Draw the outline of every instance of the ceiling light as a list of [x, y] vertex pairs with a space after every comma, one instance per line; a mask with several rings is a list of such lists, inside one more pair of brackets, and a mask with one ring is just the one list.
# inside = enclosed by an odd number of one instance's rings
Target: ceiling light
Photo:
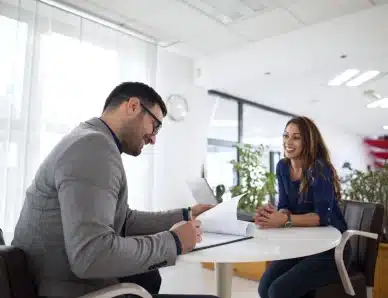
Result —
[[229, 1], [221, 0], [186, 0], [182, 2], [184, 2], [190, 6], [203, 13], [211, 18], [219, 21], [225, 24], [229, 24], [236, 21], [245, 19], [253, 16], [261, 11], [267, 7], [263, 4], [256, 0], [227, 0]]
[[358, 86], [370, 80], [380, 74], [380, 71], [374, 70], [370, 71], [367, 71], [350, 81], [345, 84], [348, 86]]
[[330, 81], [329, 81], [328, 85], [331, 86], [338, 86], [344, 83], [352, 78], [357, 75], [360, 71], [357, 69], [348, 69]]
[[384, 130], [388, 130], [388, 125], [386, 125], [384, 126], [383, 127]]
[[367, 107], [368, 108], [388, 108], [388, 98], [383, 98], [368, 104]]

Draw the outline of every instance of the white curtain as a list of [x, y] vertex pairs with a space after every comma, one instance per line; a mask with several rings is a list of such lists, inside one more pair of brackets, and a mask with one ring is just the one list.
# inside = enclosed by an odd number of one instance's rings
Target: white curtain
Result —
[[[101, 114], [105, 98], [116, 85], [124, 81], [139, 81], [154, 85], [156, 56], [156, 46], [73, 14], [34, 0], [7, 0], [0, 2], [0, 227], [4, 232], [8, 244], [12, 239], [13, 231], [25, 197], [25, 192], [41, 162], [59, 140], [80, 122]], [[153, 152], [151, 147], [138, 158], [123, 156], [129, 185], [129, 205], [138, 209], [151, 209]]]

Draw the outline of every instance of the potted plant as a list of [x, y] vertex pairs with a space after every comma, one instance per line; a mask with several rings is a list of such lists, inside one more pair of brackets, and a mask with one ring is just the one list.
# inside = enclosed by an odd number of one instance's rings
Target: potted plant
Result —
[[[239, 212], [238, 219], [249, 221], [252, 219], [252, 215], [265, 199], [274, 199], [277, 193], [276, 188], [276, 175], [268, 171], [263, 164], [265, 146], [254, 146], [246, 144], [243, 145], [238, 145], [237, 148], [239, 159], [231, 161], [234, 171], [239, 175], [239, 184], [230, 189], [230, 195], [234, 197], [246, 193], [239, 201], [239, 210], [245, 212]], [[267, 262], [234, 263], [234, 275], [254, 280], [259, 280], [267, 267]], [[222, 202], [222, 197], [226, 189], [224, 185], [218, 185], [215, 190], [215, 194], [218, 202]], [[203, 263], [204, 268], [214, 269], [214, 263]]]
[[231, 188], [231, 194], [233, 197], [245, 193], [244, 197], [239, 201], [239, 209], [249, 212], [254, 212], [262, 203], [266, 199], [271, 199], [273, 200], [277, 192], [276, 189], [276, 177], [274, 173], [269, 172], [263, 164], [263, 156], [265, 148], [263, 145], [258, 146], [254, 146], [247, 144], [242, 145], [238, 145], [237, 148], [239, 159], [231, 161], [233, 168], [239, 176], [239, 184]]
[[375, 170], [369, 169], [365, 172], [357, 170], [351, 170], [351, 172], [343, 181], [342, 186], [344, 199], [368, 202], [380, 203], [384, 206], [385, 212], [382, 242], [388, 242], [388, 172], [388, 163], [383, 168]]

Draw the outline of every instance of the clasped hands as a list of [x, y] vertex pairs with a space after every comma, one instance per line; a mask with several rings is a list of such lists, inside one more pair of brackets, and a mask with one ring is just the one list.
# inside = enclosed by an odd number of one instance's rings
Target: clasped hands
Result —
[[276, 210], [275, 206], [270, 203], [266, 204], [268, 205], [264, 205], [256, 209], [256, 214], [254, 217], [254, 221], [256, 225], [260, 228], [264, 229], [273, 228], [278, 228], [285, 224], [286, 223], [288, 219], [287, 214], [280, 212]]

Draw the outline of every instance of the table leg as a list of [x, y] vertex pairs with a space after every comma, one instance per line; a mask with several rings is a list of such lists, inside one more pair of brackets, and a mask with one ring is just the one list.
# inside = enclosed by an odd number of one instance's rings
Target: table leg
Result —
[[220, 298], [231, 298], [232, 281], [233, 273], [233, 264], [231, 263], [216, 263], [215, 266], [216, 277], [217, 289], [217, 296]]

